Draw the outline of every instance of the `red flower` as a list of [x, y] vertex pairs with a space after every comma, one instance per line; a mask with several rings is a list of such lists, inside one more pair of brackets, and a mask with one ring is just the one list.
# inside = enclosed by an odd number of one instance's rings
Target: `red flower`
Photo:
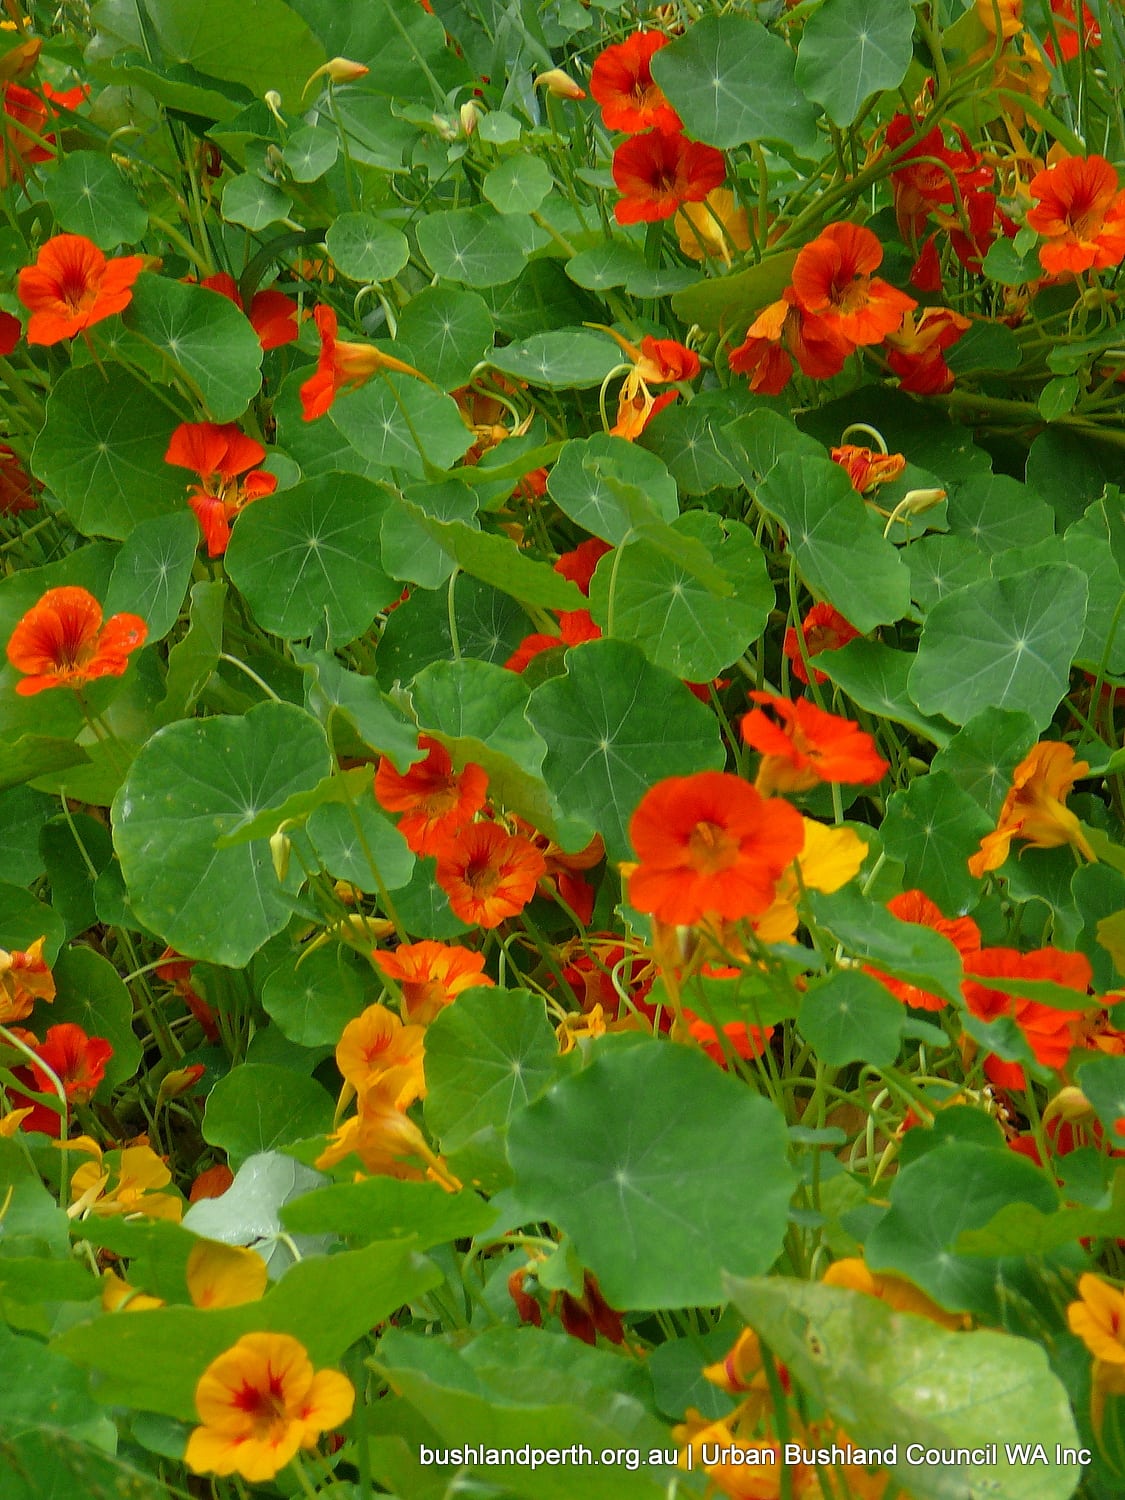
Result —
[[481, 767], [470, 763], [459, 773], [453, 774], [450, 754], [439, 742], [421, 734], [418, 745], [428, 752], [424, 760], [411, 766], [405, 774], [398, 772], [387, 757], [382, 757], [374, 778], [374, 796], [384, 810], [403, 813], [397, 826], [411, 849], [419, 855], [438, 854], [449, 840], [468, 824], [484, 804], [487, 792], [488, 776]]
[[56, 686], [79, 688], [100, 677], [124, 675], [130, 653], [142, 646], [147, 634], [147, 623], [135, 614], [117, 614], [102, 625], [102, 608], [96, 599], [82, 587], [66, 586], [48, 590], [18, 623], [7, 645], [8, 662], [26, 676], [14, 686], [17, 694], [25, 697]]
[[726, 1042], [726, 1050], [719, 1039], [720, 1032], [712, 1025], [702, 1020], [689, 1010], [685, 1009], [683, 1014], [691, 1035], [713, 1061], [725, 1069], [729, 1067], [729, 1057], [732, 1052], [743, 1059], [761, 1057], [774, 1031], [774, 1026], [759, 1027], [738, 1021], [725, 1023], [720, 1030]]
[[759, 914], [772, 903], [777, 879], [802, 850], [805, 829], [799, 813], [786, 802], [766, 799], [738, 777], [720, 772], [702, 772], [694, 775], [664, 779], [645, 793], [630, 821], [630, 838], [640, 860], [628, 879], [628, 899], [637, 910], [654, 914], [660, 921], [685, 926], [712, 914], [732, 921]]
[[525, 638], [504, 664], [507, 669], [521, 674], [534, 658], [543, 652], [561, 646], [571, 647], [601, 638], [602, 632], [593, 620], [588, 610], [559, 611], [559, 634], [533, 633]]
[[[253, 296], [248, 318], [258, 335], [264, 352], [297, 340], [298, 335], [297, 317], [298, 309], [295, 301], [276, 289], [267, 289], [256, 292]], [[234, 303], [240, 310], [245, 311], [235, 278], [224, 271], [203, 279], [200, 285], [218, 293]]]
[[672, 217], [684, 202], [700, 202], [725, 180], [726, 170], [723, 154], [711, 146], [688, 140], [682, 133], [658, 129], [631, 138], [620, 145], [615, 152], [612, 165], [613, 178], [623, 197], [615, 206], [615, 217], [620, 224], [657, 221]]
[[[964, 131], [955, 126], [963, 149], [956, 151], [947, 147], [941, 128], [936, 125], [907, 151], [890, 175], [898, 226], [904, 240], [909, 246], [920, 238], [928, 214], [936, 208], [955, 205], [954, 183], [961, 199], [993, 184], [995, 174], [992, 167], [982, 162], [970, 145]], [[914, 134], [919, 122], [906, 115], [898, 114], [891, 119], [886, 132], [886, 146], [893, 152]]]
[[0, 312], [0, 356], [6, 357], [15, 350], [22, 335], [22, 326], [18, 318], [8, 312]]
[[901, 389], [918, 394], [936, 394], [951, 390], [955, 377], [943, 358], [944, 351], [957, 342], [971, 325], [971, 320], [947, 308], [926, 308], [919, 316], [908, 314], [900, 330], [887, 335], [888, 364], [900, 378]]
[[[801, 624], [801, 632], [804, 638], [804, 652], [810, 659], [821, 652], [839, 649], [858, 636], [859, 632], [830, 604], [823, 602], [813, 606]], [[790, 660], [793, 674], [798, 680], [807, 685], [809, 680], [796, 629], [791, 627], [786, 632], [783, 648], [784, 655]], [[825, 674], [814, 669], [814, 678], [818, 684], [828, 680]]]
[[844, 469], [857, 493], [863, 495], [898, 477], [907, 465], [903, 454], [885, 454], [865, 447], [849, 444], [830, 449], [830, 460]]
[[42, 244], [35, 265], [21, 269], [18, 275], [17, 296], [32, 313], [27, 329], [28, 344], [52, 345], [69, 338], [125, 308], [131, 300], [132, 286], [146, 263], [140, 255], [108, 260], [90, 240], [81, 235], [61, 234]]
[[[1012, 995], [967, 978], [962, 988], [968, 1009], [986, 1022], [1005, 1015], [1013, 1018], [1040, 1064], [1058, 1070], [1064, 1066], [1072, 1049], [1079, 1044], [1083, 1016], [1079, 1009], [1070, 1011]], [[1048, 948], [1024, 954], [1009, 948], [989, 948], [962, 956], [966, 975], [1035, 981], [1049, 980], [1086, 996], [1093, 973], [1084, 954]], [[1005, 1062], [991, 1053], [985, 1060], [985, 1073], [995, 1086], [1007, 1089], [1024, 1088], [1026, 1080], [1023, 1068], [1017, 1063]]]
[[[28, 1032], [17, 1033], [36, 1053], [40, 1061], [14, 1070], [15, 1076], [26, 1086], [57, 1100], [56, 1086], [42, 1064], [51, 1069], [63, 1086], [68, 1103], [87, 1103], [104, 1076], [105, 1066], [113, 1054], [113, 1047], [106, 1039], [88, 1036], [76, 1023], [62, 1023], [48, 1028], [45, 1041], [39, 1042]], [[60, 1137], [62, 1121], [57, 1110], [31, 1100], [13, 1090], [11, 1096], [14, 1105], [30, 1105], [30, 1112], [23, 1123], [26, 1130]]]
[[9, 446], [0, 444], [0, 515], [13, 515], [26, 510], [37, 508], [38, 502], [37, 495], [41, 486], [28, 474], [19, 457]]
[[[962, 955], [963, 960], [980, 951], [980, 931], [975, 921], [967, 916], [948, 920], [936, 905], [921, 890], [909, 890], [887, 902], [887, 909], [902, 921], [928, 927], [948, 938]], [[935, 1011], [946, 1007], [946, 1000], [907, 982], [898, 980], [869, 967], [865, 970], [874, 976], [902, 1003], [920, 1009]]]
[[398, 372], [424, 379], [416, 369], [371, 345], [342, 341], [337, 338], [338, 322], [335, 310], [321, 304], [314, 310], [314, 321], [321, 339], [321, 348], [316, 372], [301, 385], [299, 393], [304, 420], [309, 421], [324, 415], [342, 390], [362, 385], [379, 370]]
[[0, 189], [6, 189], [10, 184], [24, 181], [26, 164], [49, 160], [52, 153], [32, 137], [43, 138], [48, 119], [47, 104], [38, 94], [14, 82], [8, 82], [2, 85], [3, 104], [0, 122]]
[[682, 130], [681, 120], [653, 79], [650, 65], [653, 54], [667, 45], [670, 39], [657, 31], [638, 31], [622, 43], [607, 47], [594, 62], [590, 80], [590, 92], [601, 108], [604, 124], [609, 129], [638, 133], [654, 127], [672, 132]]
[[1029, 184], [1030, 195], [1039, 202], [1027, 215], [1026, 222], [1047, 240], [1039, 252], [1042, 267], [1053, 275], [1117, 266], [1125, 259], [1125, 192], [1120, 191], [1116, 169], [1101, 155], [1070, 157], [1036, 174]]
[[925, 241], [911, 270], [909, 279], [912, 286], [921, 292], [934, 294], [943, 292], [943, 281], [940, 260], [936, 247], [935, 237], [932, 233]]
[[266, 451], [261, 444], [241, 432], [237, 424], [182, 423], [173, 433], [165, 457], [166, 462], [192, 470], [199, 475], [200, 485], [188, 496], [188, 502], [198, 519], [211, 557], [223, 555], [229, 542], [232, 520], [251, 502], [275, 491], [277, 477], [253, 466], [265, 459]]
[[554, 565], [554, 570], [571, 581], [588, 597], [593, 574], [601, 558], [613, 549], [611, 545], [599, 538], [590, 538], [571, 551], [561, 554]]
[[855, 723], [824, 711], [805, 698], [791, 701], [763, 692], [751, 692], [751, 700], [768, 707], [780, 723], [758, 707], [744, 716], [741, 727], [744, 740], [763, 754], [755, 785], [761, 793], [804, 791], [823, 781], [874, 785], [888, 771], [888, 764], [878, 753], [871, 737]]
[[508, 833], [495, 822], [478, 822], [466, 826], [438, 852], [436, 881], [446, 893], [452, 910], [462, 921], [490, 928], [519, 913], [529, 902], [546, 867], [543, 856], [528, 839]]
[[[1082, 6], [1084, 35], [1080, 44], [1078, 29], [1075, 0], [1050, 0], [1050, 8], [1053, 13], [1062, 59], [1067, 62], [1078, 56], [1082, 44], [1087, 48], [1100, 46], [1102, 39], [1098, 21], [1086, 4]], [[1049, 35], [1044, 40], [1043, 47], [1052, 64], [1056, 65], [1056, 57], [1053, 43]]]
[[779, 394], [790, 378], [794, 359], [805, 376], [817, 379], [831, 378], [841, 372], [852, 347], [836, 338], [821, 320], [806, 315], [796, 303], [792, 288], [786, 288], [782, 298], [765, 309], [748, 330], [744, 343], [730, 353], [729, 361], [731, 370], [749, 375], [751, 391], [761, 394]]
[[831, 224], [799, 252], [792, 271], [792, 292], [797, 305], [820, 324], [820, 337], [836, 341], [850, 352], [854, 347], [876, 344], [901, 325], [904, 315], [918, 304], [912, 298], [871, 274], [881, 263], [884, 250], [871, 229], [846, 221]]

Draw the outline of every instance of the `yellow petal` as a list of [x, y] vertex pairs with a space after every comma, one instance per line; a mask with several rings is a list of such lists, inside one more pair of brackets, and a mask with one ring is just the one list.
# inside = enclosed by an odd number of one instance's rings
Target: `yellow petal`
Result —
[[201, 1239], [190, 1252], [186, 1269], [186, 1281], [193, 1305], [200, 1308], [217, 1308], [237, 1306], [260, 1298], [266, 1289], [268, 1278], [266, 1262], [254, 1250]]
[[808, 888], [828, 893], [838, 890], [858, 873], [869, 847], [854, 831], [846, 827], [829, 827], [806, 818], [803, 819], [805, 834], [803, 848], [798, 860], [804, 885]]

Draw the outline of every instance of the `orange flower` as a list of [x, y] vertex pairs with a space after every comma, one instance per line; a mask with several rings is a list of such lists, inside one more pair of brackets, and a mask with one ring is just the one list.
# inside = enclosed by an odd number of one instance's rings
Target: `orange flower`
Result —
[[1069, 1330], [1080, 1338], [1096, 1359], [1111, 1364], [1125, 1366], [1125, 1294], [1090, 1272], [1080, 1277], [1078, 1284], [1079, 1300], [1070, 1304], [1067, 1311]]
[[614, 182], [623, 196], [615, 206], [615, 217], [621, 225], [671, 218], [684, 203], [703, 201], [714, 188], [720, 187], [726, 176], [726, 165], [721, 152], [710, 146], [689, 140], [681, 132], [658, 129], [629, 138], [615, 150], [612, 166]]
[[575, 610], [558, 612], [559, 632], [556, 636], [543, 633], [532, 633], [525, 638], [503, 665], [507, 669], [521, 674], [534, 658], [543, 652], [561, 646], [570, 647], [601, 638], [602, 633], [587, 610]]
[[141, 256], [118, 257], [109, 261], [90, 240], [81, 235], [59, 234], [42, 245], [34, 265], [19, 270], [17, 285], [18, 298], [32, 313], [27, 328], [28, 344], [54, 345], [123, 310], [131, 300], [133, 284], [146, 263]]
[[[48, 1028], [44, 1041], [35, 1048], [40, 1061], [52, 1069], [64, 1087], [67, 1099], [77, 1103], [87, 1103], [104, 1077], [106, 1063], [113, 1055], [114, 1048], [105, 1038], [89, 1036], [77, 1023], [66, 1022]], [[47, 1073], [38, 1064], [32, 1064], [32, 1070], [37, 1088], [42, 1092], [53, 1092], [54, 1085]]]
[[144, 644], [148, 625], [136, 615], [121, 612], [102, 624], [102, 608], [87, 590], [72, 585], [49, 590], [19, 621], [7, 645], [8, 661], [21, 673], [28, 674], [14, 686], [17, 693], [25, 697], [56, 686], [82, 687], [88, 682], [108, 675], [121, 676], [126, 670], [130, 653]]
[[[968, 916], [952, 919], [945, 918], [937, 906], [920, 890], [905, 891], [887, 903], [887, 909], [901, 921], [928, 927], [948, 938], [964, 958], [979, 951], [981, 946], [980, 930], [974, 920]], [[868, 966], [865, 971], [874, 976], [902, 1003], [916, 1008], [935, 1011], [945, 1008], [947, 1001], [910, 983], [892, 978]]]
[[[248, 317], [259, 338], [264, 352], [295, 341], [298, 336], [297, 316], [298, 310], [297, 303], [274, 287], [256, 292], [253, 296]], [[221, 272], [201, 280], [200, 285], [218, 293], [234, 303], [241, 311], [245, 311], [235, 278], [228, 273]]]
[[357, 1114], [344, 1121], [329, 1139], [329, 1144], [314, 1163], [318, 1170], [326, 1170], [353, 1154], [357, 1155], [367, 1172], [407, 1180], [424, 1180], [428, 1177], [455, 1191], [461, 1186], [429, 1146], [422, 1132], [397, 1102], [402, 1095], [401, 1070], [393, 1069], [377, 1077], [359, 1094]]
[[[1082, 9], [1084, 35], [1080, 42], [1075, 0], [1050, 0], [1050, 8], [1053, 14], [1062, 59], [1067, 62], [1077, 57], [1082, 47], [1090, 48], [1100, 46], [1102, 39], [1099, 23], [1087, 4], [1083, 4]], [[1054, 45], [1049, 35], [1044, 41], [1044, 51], [1054, 66], [1056, 62]]]
[[372, 961], [381, 972], [398, 984], [401, 994], [403, 1019], [423, 1027], [467, 988], [494, 986], [494, 981], [484, 973], [484, 955], [459, 946], [432, 941], [422, 941], [411, 944], [402, 944], [393, 953], [376, 950], [371, 954]]
[[624, 379], [619, 395], [617, 420], [609, 433], [631, 441], [639, 436], [653, 416], [676, 399], [678, 392], [667, 392], [654, 397], [649, 387], [658, 384], [693, 380], [700, 372], [700, 361], [696, 354], [678, 341], [670, 339], [659, 340], [646, 334], [638, 348], [610, 327], [605, 329], [633, 362], [633, 368]]
[[668, 103], [662, 91], [652, 78], [651, 60], [654, 53], [667, 45], [670, 39], [657, 31], [638, 31], [622, 43], [608, 47], [595, 59], [590, 76], [590, 92], [601, 108], [603, 121], [607, 129], [638, 133], [654, 127], [671, 132], [681, 131], [683, 125], [677, 113]]
[[50, 160], [51, 154], [35, 137], [43, 138], [49, 117], [45, 100], [36, 93], [14, 82], [8, 81], [2, 87], [3, 102], [0, 117], [0, 190], [14, 183], [22, 182], [26, 174], [26, 164]]
[[[1015, 1021], [1040, 1065], [1058, 1070], [1064, 1067], [1072, 1050], [1081, 1043], [1083, 1012], [1079, 1009], [1067, 1010], [1003, 992], [967, 976], [1000, 977], [1010, 980], [1051, 981], [1085, 997], [1093, 975], [1089, 963], [1083, 954], [1048, 948], [1021, 955], [1017, 950], [1003, 947], [983, 949], [962, 955], [966, 977], [962, 990], [967, 1007], [975, 1016], [990, 1021], [1006, 1015]], [[1026, 1084], [1024, 1070], [1018, 1063], [1007, 1062], [991, 1054], [985, 1058], [985, 1074], [997, 1088], [1022, 1089]]]
[[965, 1326], [965, 1315], [944, 1310], [926, 1294], [907, 1279], [888, 1272], [872, 1272], [861, 1257], [846, 1257], [833, 1263], [824, 1274], [821, 1284], [849, 1289], [877, 1298], [896, 1311], [923, 1317], [948, 1329], [959, 1330]]
[[819, 322], [825, 336], [848, 348], [876, 344], [901, 325], [904, 315], [918, 304], [912, 298], [871, 274], [881, 263], [884, 250], [871, 229], [846, 221], [831, 224], [799, 252], [792, 271], [792, 290], [798, 307]]
[[828, 379], [840, 373], [853, 347], [837, 339], [822, 320], [806, 315], [797, 304], [792, 288], [786, 288], [782, 298], [765, 309], [750, 327], [742, 345], [730, 352], [729, 361], [731, 370], [749, 375], [751, 391], [761, 394], [779, 394], [789, 380], [795, 359], [803, 374], [813, 379]]
[[629, 833], [640, 862], [628, 878], [628, 900], [637, 910], [654, 914], [663, 923], [689, 925], [711, 915], [733, 920], [756, 915], [769, 908], [779, 876], [802, 851], [805, 829], [799, 814], [787, 802], [767, 800], [737, 776], [711, 771], [663, 780], [645, 793], [631, 819]]
[[411, 849], [419, 855], [437, 854], [450, 837], [458, 833], [485, 804], [488, 776], [480, 766], [470, 763], [459, 773], [453, 774], [450, 754], [440, 743], [422, 734], [418, 746], [428, 752], [424, 760], [414, 765], [404, 774], [398, 772], [388, 758], [382, 756], [374, 780], [374, 796], [384, 810], [402, 813], [398, 827]]
[[996, 829], [982, 839], [979, 851], [968, 860], [969, 872], [977, 878], [1000, 867], [1009, 857], [1011, 840], [1017, 837], [1035, 848], [1057, 847], [1068, 843], [1091, 862], [1097, 858], [1083, 833], [1079, 820], [1064, 804], [1075, 782], [1089, 772], [1088, 762], [1075, 760], [1073, 749], [1063, 742], [1043, 741], [1036, 745], [1015, 769], [1012, 784], [1001, 810]]
[[332, 1370], [314, 1371], [305, 1348], [294, 1338], [282, 1333], [251, 1333], [242, 1337], [207, 1367], [196, 1386], [195, 1403], [202, 1425], [191, 1433], [184, 1460], [195, 1473], [239, 1474], [253, 1483], [272, 1479], [303, 1448], [314, 1448], [321, 1433], [345, 1422], [353, 1409], [355, 1390], [346, 1377]]
[[[801, 625], [801, 633], [804, 639], [804, 654], [811, 658], [824, 651], [833, 651], [839, 649], [858, 636], [859, 632], [830, 604], [822, 602], [812, 606]], [[807, 686], [809, 679], [796, 629], [791, 626], [785, 633], [783, 652], [791, 663], [793, 675]], [[828, 680], [824, 673], [813, 668], [814, 679], [819, 684]]]
[[46, 937], [40, 937], [30, 944], [28, 950], [10, 952], [0, 949], [0, 1025], [7, 1025], [25, 1019], [31, 1012], [36, 999], [49, 1003], [54, 1000], [56, 989], [51, 970], [41, 955]]
[[839, 782], [870, 785], [881, 779], [889, 765], [878, 753], [872, 738], [855, 723], [824, 711], [805, 698], [791, 701], [763, 692], [751, 692], [751, 700], [769, 708], [781, 722], [777, 722], [759, 707], [744, 716], [741, 727], [743, 738], [763, 755], [754, 786], [762, 793], [804, 791], [822, 782]]
[[422, 1056], [424, 1029], [421, 1025], [404, 1025], [397, 1015], [380, 1003], [365, 1008], [361, 1015], [346, 1024], [335, 1050], [336, 1063], [342, 1077], [358, 1093], [383, 1075], [395, 1071], [400, 1085], [395, 1099], [397, 1107], [405, 1108], [423, 1093]]
[[830, 460], [844, 469], [857, 493], [863, 495], [898, 477], [907, 465], [903, 454], [884, 454], [859, 445], [845, 444], [830, 450]]
[[199, 522], [211, 557], [223, 555], [229, 542], [232, 521], [250, 502], [276, 491], [277, 477], [253, 466], [265, 459], [266, 448], [240, 431], [235, 423], [219, 424], [202, 422], [180, 424], [173, 433], [165, 457], [166, 462], [195, 471], [199, 476], [201, 485], [188, 496], [188, 502]]
[[322, 343], [316, 372], [301, 385], [299, 393], [304, 421], [310, 421], [326, 414], [340, 391], [362, 385], [378, 371], [394, 371], [425, 380], [424, 376], [415, 368], [371, 345], [342, 341], [337, 338], [338, 322], [336, 312], [328, 306], [320, 305], [314, 310], [314, 320]]
[[547, 866], [541, 852], [526, 838], [508, 833], [496, 823], [483, 822], [468, 825], [438, 852], [436, 881], [447, 894], [453, 911], [462, 921], [490, 928], [519, 913], [529, 902]]
[[1040, 262], [1046, 271], [1055, 275], [1116, 266], [1125, 258], [1125, 192], [1120, 191], [1117, 171], [1103, 156], [1093, 155], [1086, 158], [1070, 157], [1036, 174], [1028, 188], [1038, 205], [1026, 215], [1026, 223], [1048, 241], [1040, 247]]
[[955, 377], [943, 358], [944, 351], [958, 341], [971, 325], [971, 320], [946, 307], [923, 309], [920, 315], [907, 314], [900, 330], [887, 335], [888, 363], [893, 372], [900, 377], [901, 390], [919, 394], [940, 394], [952, 389]]
[[774, 1027], [770, 1025], [761, 1028], [738, 1021], [722, 1024], [721, 1033], [726, 1042], [726, 1051], [719, 1039], [721, 1032], [686, 1008], [683, 1013], [691, 1035], [712, 1060], [725, 1069], [729, 1066], [730, 1052], [743, 1059], [756, 1058], [762, 1055], [774, 1031]]

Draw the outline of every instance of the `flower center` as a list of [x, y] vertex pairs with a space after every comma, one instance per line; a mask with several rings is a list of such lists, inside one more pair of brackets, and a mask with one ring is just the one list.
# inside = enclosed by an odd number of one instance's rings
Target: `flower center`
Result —
[[479, 858], [471, 861], [466, 868], [464, 877], [466, 882], [478, 898], [487, 898], [494, 893], [500, 881], [500, 872], [487, 859]]
[[734, 864], [738, 856], [738, 844], [722, 826], [708, 821], [699, 821], [689, 837], [689, 857], [692, 865], [700, 874], [711, 875], [719, 873]]

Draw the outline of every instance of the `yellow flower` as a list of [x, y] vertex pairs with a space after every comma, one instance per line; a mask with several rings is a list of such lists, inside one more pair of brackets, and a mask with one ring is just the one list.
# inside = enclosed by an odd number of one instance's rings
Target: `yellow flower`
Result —
[[[109, 1153], [107, 1169], [99, 1148], [89, 1141], [97, 1156], [78, 1167], [71, 1178], [72, 1205], [68, 1211], [70, 1217], [79, 1217], [88, 1213], [97, 1216], [138, 1213], [147, 1217], [180, 1221], [183, 1209], [182, 1201], [178, 1195], [153, 1191], [171, 1184], [171, 1172], [146, 1142]], [[112, 1188], [106, 1187], [116, 1173], [117, 1180]]]
[[746, 251], [750, 244], [748, 214], [729, 189], [716, 188], [700, 203], [685, 203], [676, 214], [673, 222], [682, 252], [693, 260], [702, 260], [705, 254], [731, 264], [733, 250]]
[[959, 1330], [966, 1326], [966, 1315], [946, 1311], [905, 1278], [889, 1273], [872, 1272], [861, 1258], [853, 1257], [839, 1260], [829, 1267], [823, 1278], [823, 1284], [848, 1288], [873, 1296], [884, 1302], [894, 1311], [922, 1316], [948, 1329]]
[[12, 1110], [0, 1115], [0, 1138], [13, 1138], [19, 1129], [23, 1120], [34, 1112], [31, 1106]]
[[340, 1425], [350, 1416], [356, 1394], [348, 1378], [333, 1370], [314, 1371], [306, 1350], [293, 1336], [274, 1333], [247, 1334], [206, 1368], [197, 1385], [194, 1402], [202, 1424], [192, 1432], [185, 1455], [187, 1466], [197, 1473], [239, 1474], [253, 1483], [272, 1479], [301, 1449], [314, 1447], [321, 1433]]
[[336, 1062], [342, 1076], [353, 1091], [360, 1093], [372, 1082], [393, 1071], [402, 1084], [396, 1101], [403, 1109], [424, 1093], [424, 1082], [422, 1053], [425, 1028], [419, 1025], [404, 1025], [396, 1014], [380, 1003], [366, 1008], [360, 1016], [347, 1024], [336, 1048]]
[[1090, 765], [1084, 761], [1076, 761], [1071, 747], [1063, 742], [1041, 741], [1014, 770], [1012, 784], [1002, 807], [996, 829], [982, 839], [979, 851], [967, 861], [970, 872], [976, 879], [1001, 866], [1009, 856], [1011, 839], [1018, 838], [1037, 848], [1050, 848], [1069, 843], [1090, 861], [1097, 859], [1076, 816], [1066, 808], [1065, 802], [1075, 782], [1087, 774]]
[[[410, 1120], [399, 1101], [403, 1094], [407, 1068], [389, 1070], [359, 1093], [357, 1114], [344, 1122], [333, 1134], [328, 1145], [314, 1163], [318, 1170], [327, 1170], [355, 1152], [368, 1173], [420, 1181], [428, 1176], [454, 1192], [461, 1186], [431, 1149], [420, 1129]], [[416, 1164], [425, 1162], [425, 1169]]]
[[1110, 1364], [1125, 1366], [1125, 1295], [1094, 1274], [1088, 1272], [1080, 1278], [1078, 1284], [1079, 1299], [1068, 1306], [1068, 1322], [1071, 1332], [1078, 1336], [1097, 1360]]
[[101, 1299], [103, 1310], [107, 1312], [127, 1311], [132, 1312], [158, 1308], [165, 1305], [163, 1300], [145, 1293], [132, 1286], [112, 1271], [106, 1270], [102, 1276], [102, 1294]]
[[767, 944], [789, 941], [797, 929], [799, 918], [797, 908], [801, 884], [805, 889], [832, 893], [852, 879], [862, 865], [869, 846], [847, 827], [829, 827], [804, 817], [804, 844], [796, 862], [800, 872], [800, 883], [792, 869], [786, 870], [778, 882], [773, 903], [753, 924], [758, 937]]
[[191, 1249], [186, 1266], [186, 1282], [192, 1302], [197, 1308], [221, 1308], [237, 1306], [260, 1298], [266, 1289], [268, 1278], [267, 1266], [261, 1256], [250, 1249], [202, 1239]]

